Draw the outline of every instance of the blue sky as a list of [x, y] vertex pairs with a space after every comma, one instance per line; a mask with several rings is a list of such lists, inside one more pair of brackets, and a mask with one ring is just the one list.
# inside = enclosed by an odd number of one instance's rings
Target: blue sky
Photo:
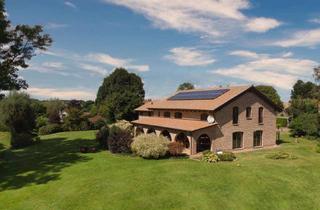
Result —
[[220, 85], [263, 84], [272, 85], [277, 88], [283, 100], [288, 100], [291, 87], [297, 79], [312, 80], [312, 70], [320, 61], [320, 0], [250, 0], [132, 0], [6, 0], [6, 6], [8, 15], [13, 24], [42, 24], [55, 41], [47, 52], [41, 52], [31, 61], [28, 69], [21, 71], [21, 76], [27, 80], [30, 86], [28, 92], [34, 97], [42, 99], [56, 97], [63, 99], [94, 99], [98, 88], [104, 79], [114, 68], [122, 66], [139, 75], [144, 81], [147, 98], [160, 98], [170, 95], [181, 82], [188, 81], [201, 88]]

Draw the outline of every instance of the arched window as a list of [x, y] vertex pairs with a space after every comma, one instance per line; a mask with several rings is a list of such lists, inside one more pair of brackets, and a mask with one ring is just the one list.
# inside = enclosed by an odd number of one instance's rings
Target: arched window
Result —
[[246, 110], [246, 117], [247, 119], [251, 119], [252, 117], [252, 111], [251, 107], [247, 107]]
[[202, 113], [200, 117], [200, 120], [203, 121], [207, 121], [208, 115], [207, 113]]
[[239, 120], [239, 108], [237, 107], [233, 107], [233, 124], [238, 124]]
[[234, 149], [238, 149], [243, 147], [243, 133], [241, 132], [234, 132], [232, 136], [232, 148]]
[[170, 112], [164, 112], [164, 117], [166, 118], [170, 118]]
[[259, 111], [258, 116], [258, 120], [259, 124], [262, 124], [263, 122], [263, 110], [264, 112], [263, 107], [259, 107], [259, 109], [258, 113]]
[[150, 127], [147, 131], [147, 134], [156, 134], [155, 129], [151, 128]]
[[262, 145], [262, 132], [261, 130], [259, 131], [255, 131], [253, 137], [253, 146], [256, 147], [261, 147]]
[[174, 117], [178, 119], [181, 119], [182, 117], [182, 113], [180, 112], [175, 112]]

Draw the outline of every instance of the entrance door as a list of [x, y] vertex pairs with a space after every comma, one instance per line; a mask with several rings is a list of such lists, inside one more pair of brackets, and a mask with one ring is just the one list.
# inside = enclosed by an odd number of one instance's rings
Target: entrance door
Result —
[[210, 150], [211, 148], [211, 142], [209, 136], [205, 134], [201, 135], [198, 139], [197, 144], [197, 153], [207, 150]]

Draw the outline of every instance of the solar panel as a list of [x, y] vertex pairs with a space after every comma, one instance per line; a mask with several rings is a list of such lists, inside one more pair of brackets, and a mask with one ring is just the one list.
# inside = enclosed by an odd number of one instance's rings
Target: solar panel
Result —
[[181, 92], [169, 98], [168, 100], [193, 100], [210, 99], [214, 99], [230, 90], [228, 89], [221, 89], [217, 90], [211, 90], [199, 91], [195, 91]]

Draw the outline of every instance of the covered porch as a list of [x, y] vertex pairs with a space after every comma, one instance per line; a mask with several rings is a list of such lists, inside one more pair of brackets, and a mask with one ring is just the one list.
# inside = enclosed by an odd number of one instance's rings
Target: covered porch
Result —
[[201, 152], [205, 150], [213, 150], [212, 146], [212, 142], [214, 139], [214, 128], [217, 124], [210, 124], [204, 121], [191, 120], [181, 119], [163, 118], [155, 117], [140, 117], [140, 120], [131, 121], [134, 125], [134, 129], [135, 135], [148, 134], [153, 133], [159, 136], [161, 135], [166, 137], [169, 141], [176, 142], [180, 142], [184, 147], [183, 153], [191, 155]]

